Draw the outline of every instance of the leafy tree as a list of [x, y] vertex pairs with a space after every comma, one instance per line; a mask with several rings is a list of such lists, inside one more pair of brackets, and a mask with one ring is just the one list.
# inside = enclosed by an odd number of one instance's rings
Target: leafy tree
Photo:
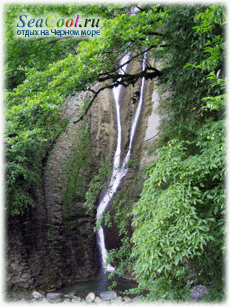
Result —
[[[224, 88], [224, 74], [222, 70], [224, 45], [223, 37], [224, 19], [224, 10], [222, 6], [212, 5], [202, 12], [196, 8], [179, 8], [179, 16], [183, 11], [182, 18], [188, 18], [194, 9], [193, 26], [188, 35], [197, 39], [192, 44], [198, 52], [188, 50], [189, 56], [184, 52], [177, 61], [181, 49], [174, 51], [175, 57], [171, 58], [173, 69], [167, 67], [168, 74], [163, 76], [172, 87], [173, 93], [169, 100], [165, 101], [164, 105], [173, 115], [177, 120], [169, 125], [168, 137], [170, 141], [158, 150], [158, 160], [148, 169], [148, 178], [145, 182], [141, 197], [133, 210], [133, 219], [134, 233], [132, 239], [133, 245], [132, 254], [134, 269], [139, 278], [139, 288], [150, 290], [149, 297], [155, 299], [166, 298], [171, 300], [186, 299], [189, 294], [187, 280], [189, 276], [198, 283], [204, 283], [210, 290], [208, 300], [219, 300], [224, 298], [224, 277], [223, 273], [224, 265], [225, 245], [224, 236], [225, 232], [224, 221], [225, 214], [224, 209], [225, 193], [223, 181], [225, 177], [225, 139], [224, 112], [225, 96], [222, 92]], [[187, 35], [183, 36], [183, 27], [179, 29], [179, 22], [178, 29], [181, 36], [181, 46], [188, 44]], [[181, 68], [181, 73], [176, 75], [176, 64], [184, 65], [186, 61], [190, 63]], [[189, 95], [186, 99], [186, 91]], [[187, 84], [186, 89], [182, 88]]]

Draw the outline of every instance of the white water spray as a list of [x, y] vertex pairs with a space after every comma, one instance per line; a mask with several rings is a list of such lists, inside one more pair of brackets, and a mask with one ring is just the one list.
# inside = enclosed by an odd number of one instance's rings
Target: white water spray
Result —
[[[119, 100], [122, 88], [122, 84], [114, 88], [113, 89], [113, 93], [115, 102], [117, 123], [117, 146], [114, 157], [112, 175], [110, 181], [109, 186], [97, 209], [97, 213], [96, 216], [97, 220], [101, 218], [106, 208], [113, 196], [116, 192], [119, 186], [122, 179], [128, 172], [128, 168], [124, 168], [128, 162], [130, 158], [131, 154], [132, 145], [138, 121], [140, 115], [143, 102], [143, 95], [145, 80], [144, 76], [141, 82], [140, 95], [134, 118], [131, 127], [130, 134], [130, 138], [128, 151], [121, 167], [120, 165], [121, 153], [122, 127], [121, 124]], [[100, 249], [103, 267], [105, 265], [108, 254], [105, 244], [104, 231], [102, 226], [100, 226], [97, 233], [98, 242]], [[120, 65], [124, 64], [129, 58], [130, 54], [128, 53], [121, 59]], [[105, 267], [106, 271], [112, 271], [116, 269], [109, 264]], [[127, 68], [127, 64], [121, 69], [119, 71], [120, 74], [125, 74]], [[143, 71], [145, 67], [146, 54], [144, 54], [142, 66]]]

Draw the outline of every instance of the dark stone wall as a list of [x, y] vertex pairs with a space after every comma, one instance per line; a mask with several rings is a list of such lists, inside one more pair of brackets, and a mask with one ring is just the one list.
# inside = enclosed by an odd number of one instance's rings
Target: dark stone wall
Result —
[[[96, 254], [96, 240], [95, 233], [93, 229], [95, 221], [93, 209], [89, 215], [84, 214], [85, 210], [81, 210], [83, 205], [82, 203], [75, 204], [77, 214], [69, 219], [63, 219], [61, 223], [48, 223], [46, 208], [42, 191], [38, 191], [36, 207], [30, 209], [27, 213], [22, 216], [11, 217], [7, 221], [7, 225], [8, 229], [6, 245], [7, 261], [7, 270], [6, 274], [7, 290], [34, 289], [54, 290], [66, 285], [72, 284], [78, 280], [85, 279], [96, 274], [98, 270]], [[57, 209], [56, 213], [62, 215], [62, 211]], [[81, 215], [77, 213], [81, 211]]]

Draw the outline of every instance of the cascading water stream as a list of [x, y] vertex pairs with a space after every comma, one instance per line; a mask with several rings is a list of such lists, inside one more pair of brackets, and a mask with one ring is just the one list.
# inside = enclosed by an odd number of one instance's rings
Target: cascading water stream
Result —
[[[101, 218], [107, 206], [112, 198], [118, 187], [120, 182], [119, 169], [120, 165], [121, 149], [122, 130], [121, 123], [120, 110], [119, 99], [122, 88], [122, 85], [119, 85], [113, 89], [113, 93], [114, 97], [116, 111], [117, 125], [117, 145], [116, 150], [114, 155], [112, 175], [110, 181], [109, 187], [104, 196], [98, 207], [96, 216], [97, 220]], [[106, 261], [108, 253], [105, 246], [104, 231], [102, 226], [99, 226], [98, 233], [97, 231], [98, 244], [100, 248], [102, 263], [104, 265]], [[129, 53], [122, 57], [120, 64], [126, 63], [129, 58]], [[124, 74], [127, 68], [127, 64], [121, 69], [119, 71], [120, 74]], [[113, 271], [114, 269], [109, 263], [105, 269], [108, 271]]]
[[[121, 91], [122, 87], [120, 84], [116, 89], [115, 87], [113, 91], [116, 109], [117, 121], [117, 146], [114, 157], [112, 174], [108, 190], [106, 191], [105, 195], [99, 205], [97, 211], [97, 219], [101, 218], [107, 206], [115, 193], [116, 192], [123, 177], [127, 174], [128, 170], [125, 166], [128, 162], [130, 158], [133, 140], [135, 133], [143, 102], [143, 95], [145, 80], [143, 76], [141, 83], [140, 96], [133, 121], [131, 127], [130, 134], [130, 138], [128, 151], [121, 167], [120, 168], [121, 146], [121, 136], [122, 130], [120, 116], [120, 111], [119, 98]], [[102, 226], [100, 226], [97, 234], [98, 238], [98, 244], [100, 249], [103, 267], [106, 262], [108, 252], [106, 249], [105, 244], [104, 231]], [[112, 271], [115, 269], [109, 264], [104, 268], [108, 271]], [[145, 68], [145, 64], [146, 54], [144, 54], [142, 69], [143, 71]], [[123, 57], [121, 64], [128, 60], [129, 55]], [[124, 72], [121, 71], [120, 73], [124, 73], [127, 68], [125, 65]]]
[[[134, 118], [131, 127], [130, 134], [130, 138], [128, 151], [124, 160], [121, 167], [120, 165], [121, 155], [122, 125], [121, 127], [120, 109], [119, 100], [122, 88], [122, 84], [113, 89], [113, 93], [115, 102], [117, 122], [117, 146], [114, 157], [112, 174], [108, 188], [98, 207], [96, 217], [98, 221], [101, 218], [106, 208], [113, 196], [117, 190], [123, 177], [127, 175], [128, 169], [125, 167], [128, 162], [130, 158], [131, 154], [132, 145], [138, 121], [140, 115], [143, 102], [143, 95], [145, 80], [144, 76], [141, 81], [140, 95]], [[100, 249], [102, 264], [104, 267], [108, 254], [105, 244], [104, 231], [101, 225], [98, 230], [97, 235], [98, 244]], [[116, 269], [109, 264], [103, 268], [108, 272], [115, 270]], [[120, 63], [121, 65], [127, 61], [130, 55], [128, 52], [122, 59]], [[145, 70], [146, 54], [144, 54], [142, 65], [142, 70]], [[125, 65], [122, 70], [120, 69], [119, 73], [124, 74], [127, 69], [127, 65]]]
[[[143, 97], [145, 81], [145, 77], [142, 77], [140, 91], [140, 95], [137, 107], [135, 113], [133, 121], [131, 127], [130, 134], [130, 138], [128, 151], [126, 156], [123, 162], [121, 169], [124, 171], [126, 171], [125, 176], [127, 173], [128, 169], [125, 169], [125, 166], [128, 162], [130, 158], [132, 146], [133, 141], [137, 125], [141, 111], [142, 106], [143, 102]], [[146, 53], [144, 53], [144, 55], [142, 63], [142, 71], [145, 70], [146, 64]]]

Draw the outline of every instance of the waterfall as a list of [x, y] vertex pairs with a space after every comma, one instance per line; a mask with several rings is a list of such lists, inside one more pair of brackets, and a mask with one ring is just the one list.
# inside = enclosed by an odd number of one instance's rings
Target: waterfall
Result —
[[[107, 206], [112, 198], [118, 187], [121, 180], [120, 178], [120, 174], [119, 170], [120, 166], [121, 148], [122, 132], [121, 121], [120, 110], [119, 99], [122, 89], [122, 85], [118, 85], [117, 87], [113, 88], [113, 93], [115, 104], [116, 111], [117, 127], [117, 145], [113, 161], [113, 166], [112, 175], [110, 181], [109, 187], [104, 196], [97, 209], [96, 219], [100, 219], [101, 218]], [[104, 231], [102, 226], [99, 226], [98, 233], [97, 231], [98, 245], [99, 245], [102, 259], [102, 264], [104, 265], [106, 261], [108, 253], [105, 246]], [[129, 58], [129, 53], [121, 58], [120, 65], [124, 64]], [[119, 74], [124, 74], [127, 69], [127, 65], [125, 65], [124, 68], [119, 70]], [[105, 269], [111, 271], [115, 269], [109, 264]]]
[[[118, 188], [123, 177], [127, 174], [128, 170], [125, 166], [128, 162], [130, 158], [131, 154], [132, 145], [138, 121], [140, 115], [143, 102], [143, 94], [144, 90], [145, 78], [143, 77], [141, 81], [140, 94], [138, 103], [132, 123], [130, 133], [130, 139], [129, 144], [128, 151], [124, 160], [120, 167], [121, 154], [122, 128], [121, 123], [120, 108], [119, 101], [122, 88], [122, 84], [112, 89], [115, 103], [116, 110], [117, 126], [117, 145], [113, 161], [113, 166], [112, 175], [110, 181], [109, 186], [104, 196], [100, 202], [97, 211], [96, 218], [99, 219], [101, 218], [109, 203], [113, 196], [116, 192]], [[105, 265], [108, 254], [105, 244], [105, 240], [103, 227], [99, 226], [97, 233], [97, 237], [98, 243], [100, 250], [102, 263], [103, 267]], [[125, 63], [129, 59], [130, 55], [128, 52], [126, 55], [124, 55], [120, 63], [121, 65]], [[106, 271], [112, 271], [116, 269], [109, 264], [105, 268]], [[120, 74], [125, 74], [127, 68], [127, 64], [121, 69], [119, 71]], [[142, 70], [145, 70], [146, 54], [144, 54], [142, 65]]]

